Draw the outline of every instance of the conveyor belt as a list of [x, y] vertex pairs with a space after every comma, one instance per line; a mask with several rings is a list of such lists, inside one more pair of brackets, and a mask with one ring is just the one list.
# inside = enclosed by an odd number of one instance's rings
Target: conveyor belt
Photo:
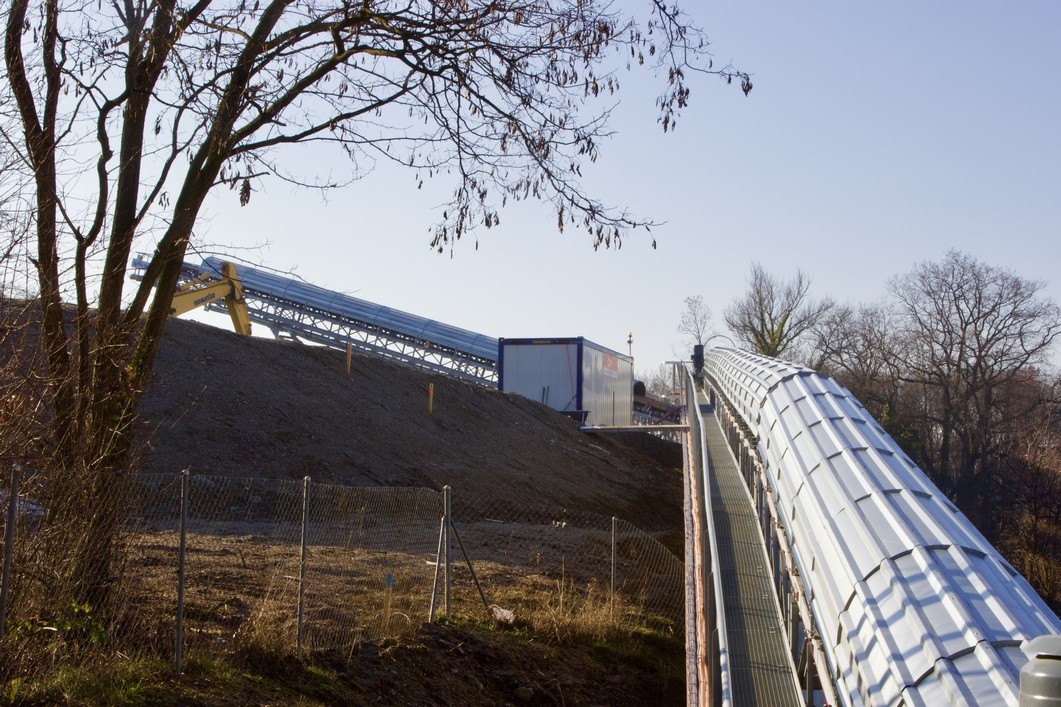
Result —
[[719, 562], [722, 578], [733, 701], [733, 705], [801, 705], [791, 662], [787, 655], [785, 634], [782, 629], [765, 551], [750, 498], [716, 419], [708, 406], [702, 406], [704, 413], [704, 432], [710, 457], [708, 466]]
[[[427, 370], [492, 387], [497, 385], [498, 339], [325, 289], [271, 272], [237, 264], [249, 318], [257, 324], [266, 325], [276, 336], [284, 335], [343, 350], [348, 346], [356, 351], [386, 358]], [[209, 256], [200, 266], [185, 261], [182, 266], [182, 278], [189, 279], [220, 273], [222, 260]], [[148, 258], [138, 255], [133, 259], [133, 279], [139, 279], [148, 265]], [[205, 305], [208, 310], [225, 311], [225, 305], [219, 301]]]

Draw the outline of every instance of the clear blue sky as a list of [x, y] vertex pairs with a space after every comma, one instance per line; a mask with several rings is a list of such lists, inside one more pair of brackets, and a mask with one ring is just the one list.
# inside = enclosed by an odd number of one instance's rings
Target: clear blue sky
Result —
[[663, 135], [656, 123], [651, 87], [626, 77], [613, 124], [617, 131], [585, 181], [599, 198], [661, 221], [655, 251], [646, 235], [631, 236], [619, 251], [593, 251], [587, 234], [573, 230], [558, 234], [552, 212], [525, 205], [501, 212], [501, 225], [441, 256], [428, 248], [430, 226], [450, 185], [438, 182], [417, 190], [412, 174], [384, 169], [324, 200], [272, 182], [243, 209], [226, 190], [208, 203], [197, 241], [297, 275], [315, 284], [492, 336], [582, 336], [625, 353], [630, 330], [637, 372], [689, 353], [678, 347], [677, 327], [686, 295], [703, 295], [722, 331], [721, 310], [743, 291], [752, 260], [783, 277], [801, 269], [813, 278], [813, 294], [852, 303], [879, 300], [889, 278], [955, 248], [1048, 285], [1049, 297], [1061, 299], [1061, 1], [868, 3], [753, 1], [688, 2], [684, 4], [709, 34], [716, 62], [729, 62], [754, 75], [750, 97], [709, 77], [693, 85], [692, 101], [673, 134]]

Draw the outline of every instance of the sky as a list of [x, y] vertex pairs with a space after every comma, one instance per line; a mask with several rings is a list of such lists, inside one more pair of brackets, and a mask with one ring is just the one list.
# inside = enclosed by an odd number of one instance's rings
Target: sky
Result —
[[411, 173], [384, 168], [325, 198], [270, 182], [242, 209], [233, 191], [213, 195], [196, 230], [203, 248], [292, 273], [313, 284], [494, 337], [582, 337], [635, 358], [635, 372], [654, 371], [663, 362], [690, 357], [677, 330], [686, 297], [699, 295], [712, 310], [715, 329], [725, 332], [722, 311], [745, 290], [753, 261], [782, 278], [801, 270], [812, 278], [811, 294], [855, 305], [883, 298], [888, 280], [953, 248], [1047, 285], [1044, 294], [1061, 303], [1061, 4], [1055, 0], [853, 3], [738, 0], [687, 2], [683, 4], [710, 39], [716, 64], [730, 63], [753, 76], [750, 96], [709, 76], [692, 83], [691, 103], [668, 135], [657, 126], [652, 86], [625, 76], [612, 124], [616, 134], [601, 148], [601, 158], [584, 173], [587, 189], [601, 200], [662, 223], [650, 235], [634, 233], [619, 250], [593, 250], [590, 236], [578, 230], [557, 231], [553, 212], [524, 204], [501, 211], [501, 224], [439, 255], [428, 244], [448, 183], [417, 185]]

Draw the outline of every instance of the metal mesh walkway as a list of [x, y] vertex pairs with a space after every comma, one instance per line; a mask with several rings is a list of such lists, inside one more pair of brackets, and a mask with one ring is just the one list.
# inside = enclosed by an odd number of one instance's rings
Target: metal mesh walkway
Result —
[[721, 569], [734, 705], [801, 705], [790, 660], [786, 652], [786, 638], [781, 625], [767, 560], [751, 501], [722, 432], [710, 408], [704, 406], [704, 431], [710, 458], [708, 463], [719, 563]]

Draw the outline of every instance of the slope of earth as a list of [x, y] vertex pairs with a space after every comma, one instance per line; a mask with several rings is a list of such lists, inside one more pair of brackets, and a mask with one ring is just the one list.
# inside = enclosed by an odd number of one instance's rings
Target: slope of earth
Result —
[[[574, 421], [536, 402], [373, 357], [354, 355], [348, 376], [344, 352], [291, 342], [237, 336], [232, 332], [194, 322], [174, 319], [169, 322], [154, 373], [143, 399], [139, 469], [148, 472], [169, 472], [189, 468], [195, 473], [287, 479], [311, 476], [317, 482], [378, 486], [452, 487], [453, 494], [555, 506], [616, 516], [671, 540], [681, 533], [681, 448], [642, 434], [620, 436], [582, 433]], [[429, 385], [434, 384], [433, 412], [428, 408]]]
[[[170, 320], [153, 375], [143, 399], [138, 464], [145, 472], [170, 472], [188, 468], [198, 473], [288, 479], [310, 476], [316, 481], [357, 485], [452, 487], [453, 493], [524, 504], [541, 504], [620, 517], [656, 535], [681, 557], [682, 537], [681, 447], [642, 433], [583, 434], [574, 421], [536, 402], [368, 356], [354, 356], [348, 375], [345, 353], [291, 342], [249, 338], [194, 322]], [[425, 625], [411, 638], [367, 644], [332, 667], [339, 684], [322, 693], [285, 679], [284, 694], [254, 692], [220, 697], [218, 685], [184, 682], [165, 699], [190, 704], [568, 704], [684, 704], [682, 637], [670, 636], [663, 645], [629, 652], [538, 637]], [[427, 409], [430, 384], [434, 386], [433, 412]]]
[[[282, 479], [313, 477], [316, 481], [350, 485], [452, 487], [456, 496], [551, 506], [621, 517], [660, 538], [681, 558], [682, 536], [681, 447], [644, 434], [585, 434], [572, 420], [533, 401], [367, 356], [354, 356], [349, 374], [344, 353], [295, 343], [240, 337], [226, 330], [174, 319], [168, 323], [153, 375], [142, 401], [136, 464], [142, 472], [173, 472], [189, 468], [196, 473]], [[291, 657], [244, 660], [224, 677], [209, 671], [135, 681], [150, 704], [225, 705], [264, 704], [685, 704], [681, 635], [626, 636], [616, 646], [482, 626], [423, 625], [413, 636], [363, 645], [358, 651], [331, 662], [326, 654], [309, 664]], [[0, 301], [6, 332], [19, 334], [0, 338], [0, 353], [17, 367], [34, 368], [36, 335], [32, 305]], [[41, 703], [107, 704], [113, 700], [68, 695], [60, 688], [45, 682]], [[118, 673], [103, 671], [99, 681], [124, 690]], [[428, 412], [428, 389], [434, 384], [434, 411]]]

